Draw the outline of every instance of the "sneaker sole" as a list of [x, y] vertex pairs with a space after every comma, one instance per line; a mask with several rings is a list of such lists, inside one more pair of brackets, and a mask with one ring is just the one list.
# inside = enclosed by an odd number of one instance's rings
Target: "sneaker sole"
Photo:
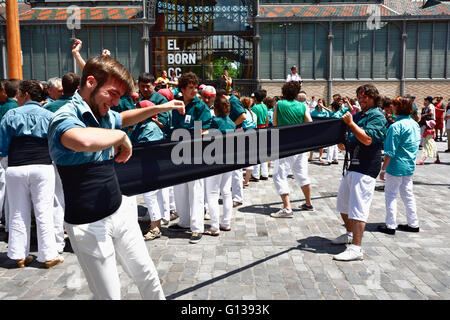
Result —
[[359, 257], [354, 259], [346, 260], [342, 259], [338, 259], [334, 257], [333, 256], [333, 260], [346, 262], [357, 261], [361, 261], [365, 259], [363, 257]]
[[274, 215], [271, 214], [270, 216], [274, 218], [293, 218], [293, 215], [280, 216]]

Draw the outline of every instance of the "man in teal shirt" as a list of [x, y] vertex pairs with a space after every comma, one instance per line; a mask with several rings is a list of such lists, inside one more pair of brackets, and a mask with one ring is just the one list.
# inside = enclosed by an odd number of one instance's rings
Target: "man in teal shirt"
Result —
[[6, 112], [10, 110], [18, 107], [18, 105], [17, 100], [14, 99], [16, 95], [17, 89], [15, 90], [10, 90], [12, 89], [10, 85], [9, 84], [10, 80], [2, 80], [0, 83], [0, 120]]
[[[381, 169], [381, 151], [386, 134], [387, 120], [374, 103], [379, 99], [379, 92], [373, 85], [367, 84], [359, 87], [356, 91], [362, 110], [353, 117], [350, 112], [346, 112], [342, 118], [348, 129], [349, 134], [346, 143], [345, 148], [350, 155], [350, 164], [347, 171], [341, 181], [337, 199], [337, 211], [341, 213], [347, 232], [332, 241], [333, 244], [351, 244], [345, 251], [332, 257], [336, 260], [345, 261], [363, 260], [363, 252], [361, 246], [364, 231], [375, 187], [376, 179]], [[344, 149], [342, 143], [339, 148]]]
[[[415, 199], [413, 191], [413, 183], [412, 176], [414, 172], [416, 159], [419, 148], [420, 138], [420, 128], [417, 122], [410, 117], [414, 111], [411, 99], [400, 97], [393, 99], [393, 111], [396, 116], [394, 123], [389, 127], [384, 145], [385, 158], [380, 175], [380, 180], [386, 180], [385, 191], [386, 213], [386, 224], [377, 228], [381, 232], [393, 235], [397, 228], [402, 231], [419, 232], [419, 226]], [[396, 220], [397, 207], [396, 202], [397, 195], [400, 191], [406, 210], [408, 224], [404, 225], [397, 225]]]
[[58, 100], [45, 104], [44, 108], [51, 112], [55, 112], [65, 104], [70, 101], [73, 95], [78, 88], [80, 83], [80, 76], [74, 73], [68, 72], [70, 73], [65, 74], [62, 79], [63, 94]]

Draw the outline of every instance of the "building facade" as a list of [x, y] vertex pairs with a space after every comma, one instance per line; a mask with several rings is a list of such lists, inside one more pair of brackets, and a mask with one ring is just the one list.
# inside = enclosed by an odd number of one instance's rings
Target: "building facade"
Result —
[[[327, 0], [208, 0], [83, 1], [70, 1], [71, 7], [66, 6], [68, 1], [37, 0], [19, 4], [24, 78], [46, 79], [72, 71], [78, 71], [71, 55], [72, 39], [77, 37], [83, 41], [82, 55], [87, 58], [101, 53], [102, 48], [106, 48], [137, 77], [140, 72], [150, 72], [158, 76], [163, 70], [174, 71], [178, 74], [189, 71], [194, 71], [205, 84], [217, 79], [226, 67], [234, 79], [234, 88], [248, 94], [257, 87], [265, 88], [272, 95], [280, 95], [282, 86], [292, 65], [297, 65], [304, 82], [303, 87], [308, 94], [330, 100], [333, 93], [354, 96], [354, 89], [360, 84], [368, 82], [375, 84], [383, 94], [390, 96], [413, 93], [420, 99], [428, 95], [445, 95], [450, 90], [450, 40], [450, 3], [446, 1], [426, 8], [427, 1], [407, 0]], [[0, 72], [7, 78], [7, 69], [5, 21], [0, 19], [0, 43], [1, 47]], [[4, 16], [4, 8], [0, 8], [0, 18]]]

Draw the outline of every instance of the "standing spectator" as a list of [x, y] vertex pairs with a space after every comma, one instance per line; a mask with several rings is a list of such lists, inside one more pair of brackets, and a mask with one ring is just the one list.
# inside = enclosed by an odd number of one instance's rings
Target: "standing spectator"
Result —
[[[207, 203], [208, 201], [211, 220], [211, 225], [210, 229], [206, 230], [205, 234], [213, 236], [218, 236], [221, 231], [231, 231], [232, 203], [231, 186], [232, 172], [227, 172], [221, 174], [209, 177], [205, 179], [205, 184]], [[214, 104], [215, 116], [212, 120], [211, 129], [216, 129], [223, 133], [230, 131], [234, 131], [236, 127], [233, 121], [228, 116], [230, 109], [229, 100], [224, 96], [216, 98]], [[219, 206], [218, 204], [219, 194], [222, 194], [223, 200], [223, 214], [220, 224], [219, 221]]]
[[55, 101], [59, 99], [63, 94], [62, 79], [58, 77], [55, 77], [48, 79], [47, 84], [48, 95], [45, 100], [47, 101], [45, 102], [47, 103], [42, 106], [46, 107], [44, 106], [47, 104]]
[[[256, 114], [257, 118], [257, 128], [266, 128], [269, 122], [267, 106], [263, 102], [264, 98], [266, 98], [266, 93], [262, 90], [258, 90], [254, 92], [254, 103], [252, 107], [252, 111]], [[269, 175], [268, 168], [268, 161], [263, 163], [254, 165], [251, 181], [267, 180]]]
[[[327, 157], [326, 164], [329, 165], [334, 164], [338, 164], [338, 146], [336, 145], [332, 145], [327, 148]], [[340, 111], [340, 106], [339, 102], [336, 101], [331, 104], [330, 116], [333, 118], [342, 118], [343, 114]]]
[[[246, 110], [245, 115], [245, 120], [242, 124], [242, 129], [245, 130], [256, 129], [257, 127], [257, 116], [252, 110], [253, 102], [252, 98], [248, 97], [242, 97], [241, 102], [243, 106]], [[249, 183], [254, 166], [250, 166], [246, 168], [245, 177], [244, 181], [242, 182], [244, 187], [250, 186], [249, 185]], [[241, 182], [242, 180], [242, 175], [241, 177]]]
[[302, 79], [299, 73], [298, 74], [298, 69], [296, 65], [293, 65], [291, 68], [291, 72], [292, 73], [288, 74], [286, 81], [287, 82], [295, 81], [301, 83], [302, 81]]
[[422, 148], [424, 143], [424, 133], [427, 127], [427, 126], [426, 122], [430, 120], [435, 120], [435, 108], [433, 104], [432, 103], [433, 99], [430, 95], [424, 99], [424, 108], [422, 108], [421, 117], [419, 124], [421, 128], [421, 138], [420, 147], [418, 148]]
[[[311, 113], [311, 117], [329, 117], [329, 115], [328, 111], [327, 111], [322, 99], [318, 99], [317, 105]], [[325, 163], [325, 162], [322, 158], [323, 152], [323, 148], [320, 148], [319, 151], [319, 161]], [[308, 160], [311, 161], [313, 160], [313, 155], [314, 151], [312, 151], [311, 150], [310, 155]]]
[[215, 116], [214, 109], [214, 103], [216, 96], [216, 89], [212, 86], [208, 86], [210, 85], [206, 86], [205, 86], [202, 91], [201, 94], [202, 99], [208, 107], [211, 113], [211, 116]]
[[54, 170], [48, 149], [47, 134], [48, 125], [52, 116], [52, 112], [42, 109], [39, 103], [42, 98], [42, 88], [39, 82], [35, 80], [27, 80], [21, 82], [19, 90], [18, 103], [21, 107], [8, 111], [1, 120], [1, 126], [0, 157], [8, 156], [8, 167], [6, 171], [6, 183], [8, 187], [8, 202], [11, 210], [8, 245], [8, 257], [16, 261], [19, 269], [31, 263], [33, 259], [29, 254], [30, 242], [31, 209], [34, 208], [38, 240], [38, 255], [37, 260], [45, 264], [46, 268], [50, 268], [64, 261], [58, 254], [53, 222], [53, 204], [55, 188], [55, 179]]
[[167, 71], [163, 70], [165, 71], [162, 71], [161, 76], [157, 78], [155, 82], [154, 83], [155, 87], [157, 85], [159, 85], [163, 88], [168, 88], [168, 82], [171, 80], [168, 77]]
[[[300, 208], [307, 211], [314, 211], [311, 201], [311, 190], [310, 181], [308, 175], [308, 157], [307, 152], [280, 159], [275, 161], [275, 172], [273, 176], [273, 180], [276, 188], [283, 202], [283, 207], [277, 212], [270, 215], [275, 218], [293, 218], [293, 213], [289, 196], [290, 192], [287, 178], [291, 169], [294, 177], [299, 184], [306, 201]], [[297, 101], [296, 98], [300, 89], [300, 83], [291, 81], [284, 84], [282, 88], [282, 93], [286, 100], [279, 101], [274, 111], [274, 126], [282, 126], [302, 123], [305, 122], [312, 122], [306, 102], [306, 94], [301, 94], [300, 98], [302, 102]]]
[[417, 161], [417, 165], [424, 165], [424, 163], [427, 157], [434, 158], [436, 158], [435, 162], [433, 163], [438, 164], [440, 163], [439, 154], [438, 152], [436, 143], [434, 139], [435, 135], [435, 131], [434, 129], [436, 124], [435, 120], [428, 120], [424, 123], [426, 124], [425, 130], [422, 136], [424, 138], [424, 142], [422, 160], [418, 162]]
[[5, 102], [0, 103], [0, 120], [7, 111], [18, 107], [17, 99], [17, 95], [20, 83], [20, 80], [16, 79], [13, 79], [9, 80], [3, 80], [2, 83], [3, 90], [6, 95], [6, 98], [4, 95], [3, 101]]
[[408, 93], [407, 98], [411, 100], [413, 104], [413, 110], [412, 118], [417, 122], [419, 122], [420, 118], [418, 112], [418, 107], [416, 101], [415, 103], [416, 96]]
[[[410, 117], [414, 112], [411, 100], [403, 97], [397, 97], [392, 102], [395, 118], [395, 122], [389, 127], [384, 145], [385, 156], [380, 175], [380, 180], [385, 180], [386, 224], [382, 226], [378, 226], [378, 230], [384, 233], [394, 235], [397, 228], [403, 231], [410, 231], [419, 232], [419, 225], [417, 215], [416, 204], [413, 191], [413, 181], [412, 177], [415, 169], [415, 161], [417, 156], [420, 139], [420, 129], [416, 121]], [[396, 199], [399, 192], [406, 208], [407, 221], [407, 225], [397, 225], [396, 217], [397, 215], [397, 203]]]
[[446, 124], [447, 142], [447, 150], [444, 151], [447, 153], [449, 153], [450, 151], [450, 103], [447, 104], [447, 105], [445, 117]]
[[444, 120], [445, 106], [443, 102], [443, 97], [436, 97], [435, 112], [436, 124], [435, 128], [436, 132], [436, 141], [438, 141], [442, 142], [442, 138], [444, 129]]
[[226, 67], [223, 72], [222, 77], [225, 83], [225, 89], [227, 94], [230, 94], [232, 91], [232, 84], [233, 80], [232, 79], [229, 75], [228, 73], [228, 69]]
[[71, 72], [64, 75], [62, 79], [63, 94], [56, 101], [50, 102], [44, 105], [44, 108], [54, 113], [61, 107], [69, 101], [70, 101], [73, 95], [78, 88], [80, 83], [80, 77], [76, 74]]
[[170, 75], [170, 81], [168, 82], [169, 86], [169, 89], [173, 89], [177, 87], [178, 85], [178, 79], [176, 75], [176, 72], [173, 70], [171, 70]]
[[[177, 211], [179, 216], [179, 223], [172, 225], [168, 228], [175, 230], [186, 230], [190, 228], [192, 233], [189, 242], [195, 244], [201, 240], [204, 229], [204, 179], [199, 179], [174, 186], [174, 192]], [[194, 73], [190, 72], [183, 75], [179, 80], [179, 88], [183, 95], [182, 97], [185, 105], [186, 114], [181, 114], [176, 110], [172, 113], [173, 125], [173, 129], [183, 128], [193, 132], [195, 128], [195, 122], [200, 122], [202, 133], [206, 132], [210, 127], [212, 119], [211, 114], [207, 105], [197, 97], [197, 88], [200, 82]]]
[[349, 129], [349, 133], [345, 147], [341, 144], [340, 149], [346, 148], [350, 155], [350, 166], [342, 179], [337, 198], [337, 208], [345, 224], [347, 232], [332, 241], [333, 244], [351, 244], [345, 251], [332, 257], [336, 260], [344, 261], [363, 260], [363, 251], [361, 247], [364, 230], [368, 217], [377, 177], [381, 168], [381, 152], [386, 133], [386, 120], [384, 116], [379, 110], [376, 103], [379, 98], [379, 92], [373, 85], [367, 84], [359, 87], [356, 91], [362, 111], [356, 115], [354, 119], [350, 113], [346, 113], [342, 118]]

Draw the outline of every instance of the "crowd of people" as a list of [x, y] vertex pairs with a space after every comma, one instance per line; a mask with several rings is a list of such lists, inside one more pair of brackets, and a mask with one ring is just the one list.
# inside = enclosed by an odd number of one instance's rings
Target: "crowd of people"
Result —
[[[311, 122], [320, 117], [341, 119], [348, 127], [347, 142], [326, 148], [327, 158], [323, 158], [324, 149], [315, 150], [319, 153], [318, 161], [324, 165], [338, 164], [339, 152], [343, 154], [345, 171], [338, 193], [337, 208], [345, 224], [346, 232], [331, 242], [335, 244], [350, 244], [345, 252], [334, 256], [337, 261], [363, 260], [362, 240], [377, 177], [385, 181], [386, 224], [378, 228], [382, 232], [394, 235], [396, 230], [419, 232], [419, 227], [412, 182], [419, 146], [423, 147], [422, 165], [430, 156], [440, 162], [435, 141], [443, 141], [444, 119], [447, 127], [447, 141], [450, 127], [450, 103], [445, 107], [442, 97], [427, 97], [420, 113], [414, 96], [383, 98], [372, 84], [357, 87], [354, 98], [335, 94], [329, 106], [322, 98], [309, 97], [303, 90], [296, 66], [281, 89], [281, 95], [270, 97], [264, 89], [255, 90], [250, 96], [242, 96], [232, 89], [232, 80], [225, 71], [222, 79], [214, 86], [201, 84], [195, 73], [189, 72], [178, 78], [163, 71], [157, 79], [150, 73], [141, 73], [136, 83], [130, 73], [104, 50], [103, 55], [84, 61], [80, 54], [82, 42], [77, 39], [72, 53], [83, 74], [67, 73], [61, 78], [52, 78], [45, 83], [35, 80], [0, 80], [0, 158], [0, 199], [5, 229], [9, 232], [8, 255], [20, 268], [29, 265], [34, 259], [29, 254], [32, 211], [35, 217], [38, 242], [38, 261], [50, 268], [63, 262], [62, 254], [67, 236], [96, 298], [120, 299], [120, 285], [116, 265], [116, 254], [125, 270], [136, 282], [142, 296], [151, 299], [165, 299], [158, 276], [144, 242], [160, 238], [165, 224], [171, 230], [191, 231], [190, 244], [198, 243], [204, 235], [216, 237], [232, 228], [233, 207], [244, 205], [244, 189], [252, 183], [271, 178], [282, 201], [281, 209], [270, 216], [274, 218], [293, 218], [288, 177], [292, 173], [305, 198], [300, 210], [314, 211], [311, 195], [311, 181], [308, 174], [308, 162], [314, 161], [314, 151], [308, 152], [181, 184], [143, 194], [150, 220], [148, 228], [143, 234], [138, 226], [136, 198], [122, 197], [113, 166], [114, 161], [125, 162], [132, 156], [132, 144], [168, 139], [174, 129], [199, 130], [202, 135], [217, 130], [223, 132], [289, 125]], [[399, 192], [405, 204], [408, 224], [396, 225], [396, 197]], [[210, 220], [209, 228], [205, 230], [205, 220]], [[201, 123], [200, 130], [193, 122]], [[222, 197], [222, 210], [218, 204]]]

